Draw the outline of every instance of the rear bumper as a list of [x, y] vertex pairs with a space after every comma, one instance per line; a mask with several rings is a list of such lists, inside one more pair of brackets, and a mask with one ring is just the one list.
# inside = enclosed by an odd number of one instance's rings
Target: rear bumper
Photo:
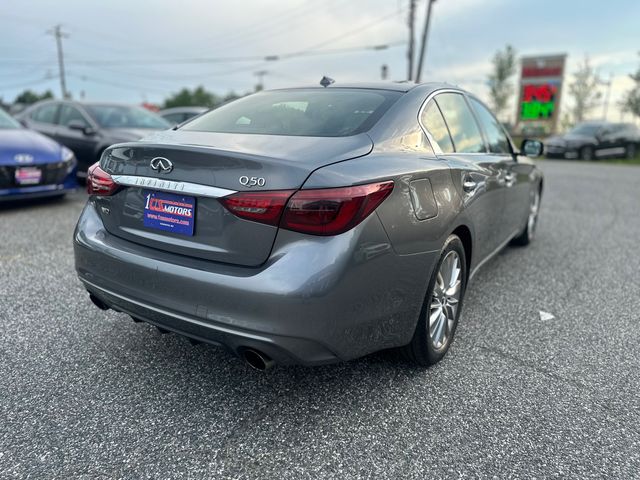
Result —
[[76, 270], [86, 289], [112, 308], [174, 332], [206, 342], [222, 345], [238, 355], [243, 348], [260, 349], [279, 363], [313, 365], [355, 358], [382, 349], [404, 345], [410, 341], [421, 306], [430, 273], [439, 252], [400, 256], [394, 252], [377, 216], [373, 215], [355, 229], [335, 237], [312, 237], [285, 231], [279, 231], [270, 259], [259, 268], [240, 267], [177, 255], [145, 247], [109, 234], [104, 227], [90, 200], [79, 220], [74, 237]]

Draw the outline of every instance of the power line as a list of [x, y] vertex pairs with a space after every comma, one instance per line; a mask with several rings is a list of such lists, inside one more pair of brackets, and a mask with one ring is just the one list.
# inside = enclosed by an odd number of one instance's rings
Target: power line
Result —
[[193, 64], [230, 63], [236, 62], [263, 61], [274, 61], [299, 57], [326, 55], [367, 50], [382, 50], [405, 43], [404, 41], [386, 44], [350, 47], [339, 49], [313, 50], [318, 46], [311, 47], [312, 50], [304, 50], [280, 54], [276, 54], [261, 56], [248, 56], [226, 57], [181, 58], [150, 60], [146, 59], [110, 60], [78, 60], [70, 59], [66, 62], [73, 65], [102, 66], [132, 65]]
[[58, 55], [58, 59], [59, 75], [61, 86], [62, 97], [65, 99], [71, 98], [69, 94], [66, 87], [66, 81], [64, 67], [64, 58], [62, 46], [62, 38], [67, 38], [70, 36], [66, 33], [62, 32], [61, 25], [57, 24], [53, 29], [48, 31], [47, 33], [53, 35], [56, 41], [57, 51]]
[[10, 84], [0, 85], [0, 89], [7, 89], [18, 88], [35, 85], [43, 83], [48, 82], [57, 77], [57, 75], [52, 76], [47, 76], [43, 78], [41, 77], [37, 79], [30, 81], [23, 81], [18, 83]]

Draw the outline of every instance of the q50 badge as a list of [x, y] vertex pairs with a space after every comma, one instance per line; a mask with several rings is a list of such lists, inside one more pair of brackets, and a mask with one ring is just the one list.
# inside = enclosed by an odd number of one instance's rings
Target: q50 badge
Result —
[[255, 177], [241, 176], [239, 179], [239, 183], [244, 186], [251, 187], [252, 187], [256, 186], [261, 187], [265, 186], [266, 182], [265, 178], [261, 177]]

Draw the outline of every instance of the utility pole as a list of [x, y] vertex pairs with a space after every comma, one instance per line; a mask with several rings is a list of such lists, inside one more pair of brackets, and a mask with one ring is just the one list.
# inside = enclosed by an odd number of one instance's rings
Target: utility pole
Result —
[[62, 32], [61, 25], [57, 24], [52, 30], [47, 31], [47, 33], [52, 35], [56, 40], [57, 49], [58, 57], [59, 71], [59, 75], [61, 86], [61, 90], [63, 99], [67, 99], [70, 98], [69, 92], [67, 91], [65, 74], [63, 53], [62, 44], [62, 38], [67, 38], [70, 36], [66, 33]]
[[427, 41], [431, 15], [432, 5], [436, 0], [428, 0], [428, 3], [426, 11], [425, 21], [422, 34], [420, 54], [416, 74], [416, 83], [420, 83], [421, 79], [421, 75], [424, 59], [426, 52]]
[[259, 80], [257, 85], [256, 86], [256, 91], [260, 91], [264, 89], [264, 76], [268, 74], [268, 70], [262, 70], [254, 72], [254, 75], [258, 77]]
[[609, 81], [607, 82], [603, 82], [603, 84], [607, 86], [603, 109], [603, 120], [607, 120], [608, 109], [610, 100], [610, 95], [612, 86], [613, 78], [613, 74], [609, 74]]
[[408, 49], [407, 53], [408, 61], [408, 71], [407, 80], [411, 81], [413, 77], [414, 46], [414, 32], [415, 16], [416, 0], [410, 0], [409, 13], [408, 19], [409, 35]]

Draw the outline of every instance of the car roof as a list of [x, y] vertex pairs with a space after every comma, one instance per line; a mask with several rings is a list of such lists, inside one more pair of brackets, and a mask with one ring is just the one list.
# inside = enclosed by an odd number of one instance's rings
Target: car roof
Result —
[[203, 112], [210, 109], [209, 107], [201, 106], [183, 106], [179, 107], [174, 107], [163, 109], [156, 113], [162, 114], [178, 112]]
[[418, 84], [407, 81], [393, 82], [389, 81], [367, 82], [348, 82], [342, 83], [337, 81], [325, 88], [319, 84], [301, 85], [297, 86], [272, 89], [270, 90], [309, 89], [335, 89], [339, 88], [354, 89], [383, 90], [402, 92], [405, 93], [417, 88], [433, 90], [444, 88], [451, 88], [460, 89], [454, 85], [440, 82], [429, 82]]

